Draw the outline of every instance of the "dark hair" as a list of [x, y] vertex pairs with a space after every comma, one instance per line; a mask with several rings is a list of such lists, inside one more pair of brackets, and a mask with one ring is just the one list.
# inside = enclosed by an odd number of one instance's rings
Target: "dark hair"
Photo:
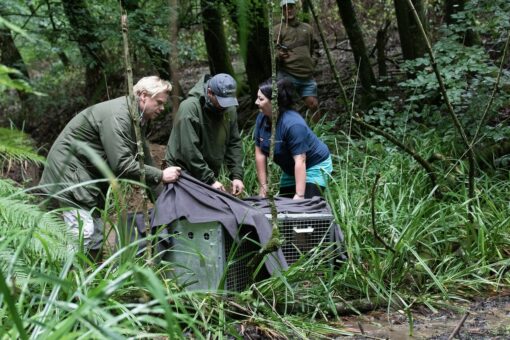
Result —
[[[277, 81], [278, 95], [277, 102], [278, 100], [278, 106], [281, 113], [287, 109], [291, 109], [294, 103], [294, 87], [291, 81], [286, 78], [283, 78]], [[268, 79], [259, 85], [259, 89], [265, 97], [271, 100], [272, 98], [272, 80]]]

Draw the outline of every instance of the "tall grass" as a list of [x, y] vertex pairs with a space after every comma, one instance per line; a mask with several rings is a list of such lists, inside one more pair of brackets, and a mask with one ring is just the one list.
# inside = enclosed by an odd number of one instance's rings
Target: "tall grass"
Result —
[[[252, 285], [243, 292], [221, 292], [187, 291], [164, 273], [173, 265], [163, 262], [152, 267], [135, 255], [138, 245], [125, 242], [111, 252], [102, 264], [90, 262], [68, 233], [56, 213], [42, 210], [30, 195], [6, 180], [0, 180], [0, 295], [0, 331], [2, 338], [127, 338], [185, 337], [219, 339], [231, 335], [239, 337], [249, 333], [276, 338], [325, 338], [348, 333], [342, 329], [339, 317], [339, 304], [357, 309], [356, 301], [367, 299], [380, 306], [403, 309], [409, 313], [416, 304], [425, 305], [432, 309], [491, 290], [496, 290], [509, 284], [510, 224], [510, 207], [508, 203], [510, 180], [482, 175], [478, 178], [479, 191], [474, 202], [475, 222], [469, 225], [467, 217], [467, 193], [454, 186], [442, 188], [444, 195], [440, 200], [432, 194], [426, 174], [408, 157], [389, 146], [372, 139], [354, 142], [331, 131], [329, 125], [315, 127], [317, 134], [327, 142], [333, 154], [335, 168], [326, 196], [338, 223], [344, 232], [347, 260], [332, 267], [336, 252], [329, 247], [318, 248], [294, 264], [282, 276], [275, 276]], [[245, 183], [248, 194], [256, 194], [257, 186], [253, 155], [253, 144], [250, 134], [243, 136]], [[125, 202], [112, 194], [104, 216], [112, 230], [122, 230], [118, 220]], [[433, 152], [433, 144], [425, 140], [418, 146], [425, 154]], [[374, 190], [378, 173], [381, 177]]]

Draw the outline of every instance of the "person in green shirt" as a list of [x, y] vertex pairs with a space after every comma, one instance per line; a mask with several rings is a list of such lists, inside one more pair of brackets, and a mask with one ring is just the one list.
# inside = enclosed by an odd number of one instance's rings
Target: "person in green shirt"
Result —
[[221, 191], [225, 191], [225, 186], [217, 179], [222, 165], [226, 166], [230, 173], [232, 194], [239, 195], [244, 191], [242, 160], [242, 147], [238, 129], [236, 107], [238, 103], [236, 96], [236, 81], [228, 74], [221, 73], [211, 77], [205, 74], [189, 92], [189, 97], [180, 104], [169, 139], [166, 151], [165, 160], [167, 164], [180, 167], [197, 179]]
[[295, 0], [283, 0], [279, 3], [282, 9], [282, 21], [274, 27], [274, 33], [277, 50], [278, 72], [278, 79], [287, 78], [292, 81], [297, 93], [302, 97], [307, 108], [314, 114], [318, 111], [317, 84], [313, 77], [314, 67], [314, 62], [312, 58], [314, 41], [313, 36], [313, 30], [311, 26], [300, 21], [297, 17], [297, 9]]
[[[80, 112], [67, 124], [50, 149], [40, 183], [41, 190], [46, 194], [56, 198], [62, 207], [72, 207], [63, 212], [64, 219], [73, 234], [78, 235], [81, 227], [84, 245], [92, 256], [97, 256], [103, 241], [103, 223], [96, 208], [103, 208], [109, 183], [105, 176], [97, 167], [91, 152], [104, 161], [115, 176], [140, 181], [140, 167], [136, 156], [138, 152], [133, 122], [129, 110], [129, 97], [124, 96], [97, 104]], [[148, 121], [154, 119], [163, 111], [172, 87], [170, 83], [155, 76], [141, 78], [133, 88], [136, 102], [136, 108], [142, 132], [146, 180], [147, 186], [154, 188], [160, 183], [175, 182], [180, 175], [180, 167], [170, 167], [162, 170], [154, 165], [145, 136], [145, 131]]]

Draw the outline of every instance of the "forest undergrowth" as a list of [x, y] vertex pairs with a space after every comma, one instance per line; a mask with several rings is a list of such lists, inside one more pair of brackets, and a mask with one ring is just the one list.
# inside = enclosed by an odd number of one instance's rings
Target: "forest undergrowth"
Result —
[[[45, 163], [26, 134], [6, 127], [0, 130], [0, 290], [0, 339], [90, 339], [158, 338], [227, 339], [235, 338], [308, 339], [327, 338], [358, 333], [343, 324], [343, 314], [361, 315], [368, 310], [396, 311], [405, 317], [411, 334], [416, 313], [444, 310], [464, 311], [465, 304], [476, 298], [507, 293], [510, 283], [510, 211], [509, 132], [508, 115], [510, 96], [508, 2], [470, 0], [464, 10], [454, 15], [455, 24], [437, 26], [427, 56], [404, 61], [393, 55], [396, 75], [380, 76], [375, 87], [360, 86], [355, 65], [343, 65], [351, 56], [336, 48], [348, 79], [342, 102], [334, 80], [334, 67], [323, 65], [320, 89], [330, 97], [321, 98], [323, 119], [310, 127], [329, 147], [335, 167], [324, 195], [345, 238], [340, 248], [346, 259], [340, 260], [337, 249], [327, 243], [310, 251], [283, 273], [254, 282], [242, 291], [191, 291], [169, 274], [178, 264], [137, 255], [142, 240], [128, 243], [122, 218], [129, 204], [125, 199], [134, 182], [112, 178], [106, 206], [99, 209], [108, 231], [105, 241], [117, 234], [121, 244], [105, 248], [103, 261], [93, 262], [85, 253], [81, 243], [70, 235], [60, 216], [63, 209], [51, 209], [48, 200], [38, 194], [38, 187], [26, 188], [3, 177], [14, 166], [24, 168], [29, 161], [38, 165]], [[48, 97], [30, 96], [26, 113], [13, 95], [0, 100], [9, 121], [14, 117], [43, 137], [57, 135], [72, 114], [84, 108], [82, 71], [75, 67], [67, 68], [57, 62], [31, 83], [36, 93], [52, 93]], [[242, 131], [246, 196], [258, 193], [251, 130]], [[39, 54], [49, 53], [28, 44], [35, 68], [39, 71]], [[0, 90], [24, 90], [0, 77]], [[465, 44], [466, 33], [479, 33], [480, 41], [471, 45]], [[276, 168], [271, 170], [274, 184], [280, 174]], [[228, 267], [237, 260], [235, 253], [229, 255]], [[181, 43], [195, 54], [190, 40]], [[116, 22], [114, 34], [104, 34], [113, 40], [119, 30]], [[334, 16], [327, 18], [332, 24], [340, 20]], [[373, 90], [372, 97], [360, 98]]]
[[[317, 338], [350, 333], [343, 329], [340, 316], [346, 312], [357, 313], [367, 304], [374, 308], [405, 311], [407, 318], [412, 321], [413, 308], [426, 306], [431, 312], [444, 308], [453, 308], [456, 302], [503, 289], [509, 285], [510, 245], [510, 207], [508, 203], [510, 184], [508, 172], [478, 176], [476, 197], [472, 202], [472, 223], [469, 218], [467, 191], [462, 180], [466, 171], [463, 161], [451, 168], [445, 177], [457, 176], [457, 181], [444, 181], [445, 185], [431, 189], [427, 174], [408, 156], [397, 151], [395, 147], [377, 138], [365, 139], [336, 134], [333, 122], [327, 120], [315, 126], [315, 130], [328, 144], [333, 154], [335, 167], [326, 196], [345, 238], [343, 248], [348, 260], [334, 263], [336, 254], [329, 247], [316, 249], [282, 274], [255, 283], [242, 292], [189, 292], [165, 274], [174, 264], [148, 265], [144, 258], [136, 257], [137, 244], [129, 244], [107, 254], [103, 263], [92, 263], [79, 247], [73, 246], [72, 238], [57, 215], [58, 211], [47, 211], [31, 193], [6, 180], [1, 180], [0, 221], [3, 235], [0, 242], [2, 284], [1, 329], [3, 337], [36, 338], [82, 337], [92, 338], [155, 337], [166, 335], [171, 337], [220, 338], [226, 335], [241, 336], [248, 331], [268, 337]], [[256, 179], [253, 160], [251, 134], [242, 137], [245, 150], [246, 187], [249, 193], [256, 193]], [[103, 216], [115, 231], [119, 226], [112, 213], [123, 209], [122, 202], [113, 195]], [[439, 152], [437, 143], [432, 143], [432, 133], [416, 145], [425, 155]], [[433, 193], [437, 190], [443, 191], [440, 197]]]

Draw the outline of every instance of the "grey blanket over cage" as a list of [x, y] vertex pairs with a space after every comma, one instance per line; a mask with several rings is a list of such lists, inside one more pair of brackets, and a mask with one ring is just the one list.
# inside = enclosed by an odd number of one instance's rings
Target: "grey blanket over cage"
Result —
[[[270, 221], [266, 218], [266, 214], [270, 214], [269, 200], [258, 197], [251, 197], [245, 200], [241, 200], [227, 193], [222, 192], [183, 173], [178, 181], [174, 183], [167, 184], [157, 200], [151, 216], [151, 225], [154, 231], [159, 228], [158, 234], [162, 240], [168, 240], [157, 244], [164, 247], [170, 247], [168, 230], [157, 227], [168, 225], [179, 219], [185, 219], [192, 223], [220, 222], [232, 238], [237, 238], [239, 225], [245, 225], [254, 227], [261, 244], [265, 245], [270, 240], [272, 229]], [[303, 213], [332, 213], [326, 201], [318, 196], [311, 199], [295, 200], [288, 198], [275, 197], [275, 203], [278, 213], [282, 214]], [[267, 258], [265, 265], [270, 273], [288, 268], [283, 252], [280, 249]], [[136, 217], [136, 224], [140, 233], [144, 234], [143, 225], [143, 217], [139, 213]], [[344, 240], [340, 229], [337, 225], [334, 229], [335, 240], [340, 244]], [[128, 220], [128, 225], [132, 225]]]
[[[262, 245], [267, 244], [271, 238], [272, 228], [271, 224], [262, 212], [243, 201], [227, 193], [217, 190], [206, 184], [199, 181], [187, 174], [183, 173], [177, 182], [167, 184], [157, 199], [151, 221], [152, 228], [171, 224], [174, 220], [185, 219], [192, 223], [220, 222], [232, 238], [236, 239], [238, 235], [238, 228], [242, 225], [253, 226]], [[287, 269], [287, 263], [281, 249], [267, 257], [265, 264], [270, 273]]]

